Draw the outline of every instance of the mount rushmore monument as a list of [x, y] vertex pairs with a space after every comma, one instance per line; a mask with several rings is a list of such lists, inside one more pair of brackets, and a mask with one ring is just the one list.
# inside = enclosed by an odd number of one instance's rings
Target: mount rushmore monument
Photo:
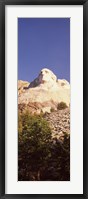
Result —
[[68, 81], [64, 79], [57, 79], [56, 75], [50, 70], [46, 68], [45, 68], [41, 70], [37, 78], [35, 79], [31, 82], [30, 83], [25, 81], [19, 80], [18, 81], [18, 107], [23, 109], [26, 108], [30, 111], [30, 112], [35, 113], [35, 112], [40, 113], [40, 111], [46, 112], [50, 112], [51, 108], [56, 109], [58, 103], [63, 102], [65, 102], [68, 107], [70, 103], [70, 85]]

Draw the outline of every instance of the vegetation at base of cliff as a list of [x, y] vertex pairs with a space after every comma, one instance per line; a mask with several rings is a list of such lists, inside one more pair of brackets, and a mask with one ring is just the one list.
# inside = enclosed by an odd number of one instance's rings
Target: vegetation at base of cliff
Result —
[[53, 141], [52, 134], [51, 130], [48, 123], [42, 116], [43, 115], [31, 115], [27, 112], [23, 113], [19, 113], [18, 120], [18, 180], [21, 181], [69, 181], [70, 179], [70, 139], [69, 135], [65, 134], [64, 137], [63, 143], [56, 139], [55, 142]]
[[59, 103], [58, 104], [57, 109], [59, 110], [66, 109], [68, 107], [65, 102], [61, 102]]
[[54, 112], [55, 110], [52, 106], [50, 110], [52, 112]]

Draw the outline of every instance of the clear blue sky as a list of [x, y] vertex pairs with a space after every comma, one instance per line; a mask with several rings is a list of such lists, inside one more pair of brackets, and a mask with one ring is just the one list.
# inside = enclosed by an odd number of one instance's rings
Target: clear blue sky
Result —
[[23, 80], [31, 82], [32, 81], [37, 77], [39, 73], [42, 68], [47, 68], [53, 71], [56, 75], [58, 79], [66, 79], [70, 82], [70, 19], [68, 18], [18, 18], [18, 78], [19, 80]]

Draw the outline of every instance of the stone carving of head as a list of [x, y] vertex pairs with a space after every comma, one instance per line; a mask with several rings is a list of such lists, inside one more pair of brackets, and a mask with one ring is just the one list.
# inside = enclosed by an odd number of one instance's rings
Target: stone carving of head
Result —
[[51, 82], [56, 82], [57, 78], [56, 77], [52, 71], [46, 68], [45, 68], [43, 69], [42, 69], [40, 73], [38, 79], [39, 77], [39, 81], [40, 83]]

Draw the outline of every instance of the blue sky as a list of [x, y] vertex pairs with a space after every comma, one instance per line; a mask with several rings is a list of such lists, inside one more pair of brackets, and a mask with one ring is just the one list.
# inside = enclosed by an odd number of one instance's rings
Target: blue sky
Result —
[[70, 19], [68, 18], [18, 18], [18, 78], [19, 80], [23, 80], [31, 82], [32, 81], [37, 77], [39, 73], [42, 68], [47, 68], [53, 71], [59, 80], [60, 79], [65, 79], [69, 81], [70, 83]]

